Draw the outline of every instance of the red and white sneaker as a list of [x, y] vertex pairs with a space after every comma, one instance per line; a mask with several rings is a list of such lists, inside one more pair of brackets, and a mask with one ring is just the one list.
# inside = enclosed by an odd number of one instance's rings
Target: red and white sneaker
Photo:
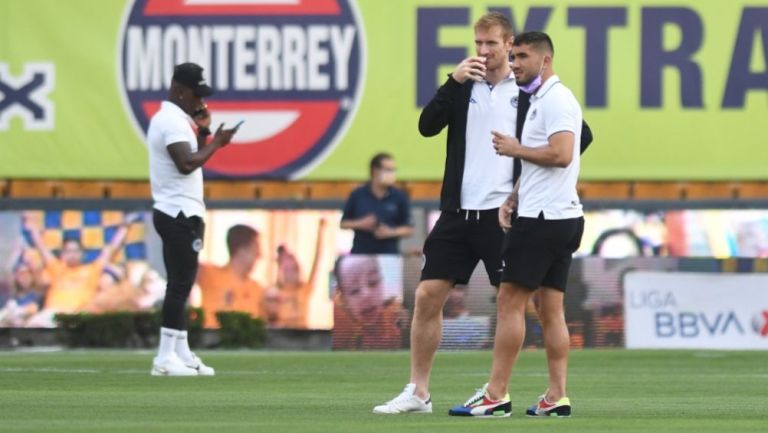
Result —
[[540, 395], [537, 403], [526, 410], [526, 416], [543, 416], [566, 417], [571, 417], [571, 404], [568, 397], [563, 397], [556, 402], [552, 403], [546, 400], [546, 392], [545, 395]]
[[476, 390], [476, 393], [462, 405], [453, 408], [449, 410], [449, 415], [454, 416], [491, 417], [509, 417], [511, 414], [511, 401], [508, 393], [500, 400], [495, 401], [488, 398], [487, 389], [487, 383], [480, 389]]

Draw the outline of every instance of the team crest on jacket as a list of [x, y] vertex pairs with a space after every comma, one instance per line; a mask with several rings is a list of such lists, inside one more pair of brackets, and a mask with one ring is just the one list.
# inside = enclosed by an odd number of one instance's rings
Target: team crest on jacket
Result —
[[135, 0], [127, 5], [118, 48], [118, 78], [126, 106], [139, 134], [144, 139], [150, 119], [167, 96], [174, 65], [188, 61], [201, 64], [208, 83], [216, 92], [206, 100], [212, 115], [212, 130], [222, 122], [233, 127], [240, 119], [245, 121], [229, 146], [209, 160], [205, 167], [207, 174], [220, 177], [295, 179], [310, 170], [327, 156], [343, 136], [355, 114], [361, 94], [366, 58], [362, 22], [354, 0]]

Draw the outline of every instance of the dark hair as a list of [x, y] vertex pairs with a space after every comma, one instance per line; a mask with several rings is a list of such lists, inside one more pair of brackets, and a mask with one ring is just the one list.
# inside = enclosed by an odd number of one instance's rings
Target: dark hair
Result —
[[83, 247], [83, 245], [79, 235], [65, 235], [62, 241], [62, 249], [65, 244], [70, 243], [75, 243], [81, 250]]
[[389, 159], [393, 159], [392, 154], [382, 152], [377, 154], [371, 159], [370, 164], [370, 174], [375, 169], [381, 168], [383, 161]]
[[240, 249], [251, 244], [258, 235], [258, 231], [251, 227], [246, 225], [239, 224], [231, 227], [228, 231], [226, 240], [230, 257]]
[[516, 36], [513, 42], [513, 46], [529, 45], [538, 51], [542, 51], [542, 50], [550, 52], [553, 57], [554, 55], [554, 47], [551, 38], [546, 33], [538, 31], [528, 31], [520, 34]]

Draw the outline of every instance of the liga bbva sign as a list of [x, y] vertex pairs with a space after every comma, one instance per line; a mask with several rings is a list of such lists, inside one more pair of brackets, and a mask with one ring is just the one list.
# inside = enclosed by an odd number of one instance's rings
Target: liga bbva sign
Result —
[[628, 273], [624, 278], [625, 338], [627, 348], [648, 349], [768, 349], [768, 274], [732, 274], [653, 272], [638, 271]]
[[590, 0], [517, 1], [421, 0], [46, 0], [3, 0], [0, 27], [8, 37], [0, 45], [0, 178], [146, 179], [148, 174], [145, 133], [149, 119], [166, 95], [173, 65], [187, 60], [202, 64], [216, 93], [209, 101], [215, 123], [245, 121], [234, 142], [205, 165], [208, 174], [222, 177], [327, 180], [366, 179], [368, 161], [376, 152], [387, 151], [397, 156], [400, 179], [440, 179], [444, 164], [445, 136], [424, 139], [417, 132], [418, 114], [458, 62], [474, 53], [473, 23], [487, 10], [497, 10], [511, 17], [515, 30], [545, 30], [555, 40], [555, 70], [579, 99], [596, 138], [582, 164], [582, 180], [763, 179], [768, 152], [762, 126], [768, 114], [768, 0], [698, 1], [625, 0], [604, 5]]

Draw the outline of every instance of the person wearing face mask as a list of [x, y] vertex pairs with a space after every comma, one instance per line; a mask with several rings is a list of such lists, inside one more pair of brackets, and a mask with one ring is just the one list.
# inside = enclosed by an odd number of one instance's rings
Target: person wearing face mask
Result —
[[396, 167], [393, 157], [386, 153], [379, 153], [373, 157], [370, 163], [370, 180], [352, 192], [345, 205], [340, 228], [354, 230], [354, 236], [351, 254], [399, 254], [399, 239], [413, 235], [413, 228], [411, 224], [409, 199], [403, 191], [395, 187], [396, 175]]
[[[423, 137], [434, 137], [447, 128], [446, 157], [440, 203], [440, 217], [424, 243], [421, 280], [416, 290], [414, 315], [411, 330], [411, 365], [409, 382], [397, 397], [372, 409], [377, 414], [432, 413], [432, 401], [429, 385], [433, 361], [442, 336], [443, 319], [442, 310], [452, 288], [458, 284], [466, 284], [481, 260], [491, 285], [498, 289], [502, 274], [502, 250], [504, 235], [499, 222], [499, 209], [513, 190], [520, 173], [515, 167], [516, 159], [499, 157], [492, 147], [490, 131], [495, 130], [514, 135], [522, 131], [525, 116], [518, 118], [518, 100], [526, 96], [519, 88], [509, 62], [514, 37], [510, 20], [499, 12], [490, 12], [479, 18], [474, 25], [475, 55], [460, 62], [421, 113], [418, 128]], [[511, 413], [511, 404], [505, 394], [488, 411], [506, 416]], [[591, 141], [589, 136], [581, 141]]]
[[[508, 388], [512, 370], [522, 347], [525, 334], [525, 311], [532, 294], [538, 297], [537, 312], [542, 325], [549, 375], [548, 388], [525, 413], [530, 416], [571, 416], [571, 403], [566, 394], [568, 354], [570, 342], [563, 303], [572, 255], [579, 247], [584, 229], [583, 211], [576, 188], [580, 167], [580, 141], [583, 118], [579, 103], [573, 94], [560, 80], [553, 70], [554, 46], [548, 35], [541, 32], [527, 32], [516, 36], [512, 49], [513, 59], [512, 70], [518, 84], [531, 92], [530, 106], [520, 140], [500, 131], [491, 131], [493, 147], [497, 154], [522, 160], [522, 174], [514, 193], [499, 209], [499, 223], [507, 231], [503, 253], [504, 265], [497, 301], [497, 324], [492, 365], [488, 383], [462, 405], [451, 409], [451, 415], [478, 416], [509, 415], [497, 410], [499, 401], [509, 402]], [[512, 225], [510, 218], [513, 210], [519, 214]]]

